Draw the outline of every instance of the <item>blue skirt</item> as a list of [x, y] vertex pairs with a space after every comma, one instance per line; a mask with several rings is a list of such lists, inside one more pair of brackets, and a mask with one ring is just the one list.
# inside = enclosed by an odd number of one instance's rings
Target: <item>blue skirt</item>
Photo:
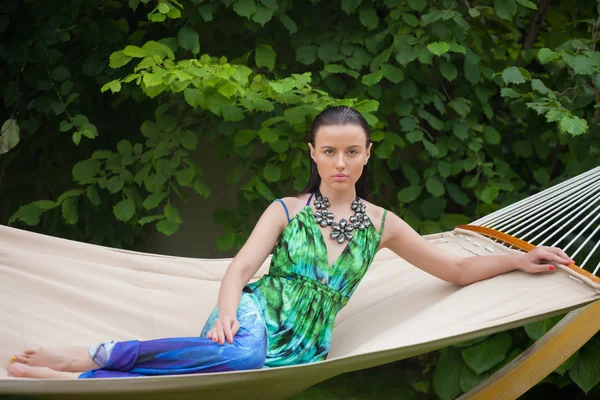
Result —
[[110, 349], [101, 362], [92, 356], [101, 367], [81, 374], [78, 378], [105, 378], [184, 374], [245, 370], [262, 368], [266, 359], [267, 345], [266, 326], [260, 310], [251, 294], [243, 292], [236, 316], [241, 326], [231, 345], [226, 341], [222, 345], [207, 338], [206, 335], [218, 317], [218, 312], [216, 307], [209, 317], [199, 337], [168, 338], [144, 341], [135, 340], [118, 342], [105, 347], [106, 341], [98, 346]]

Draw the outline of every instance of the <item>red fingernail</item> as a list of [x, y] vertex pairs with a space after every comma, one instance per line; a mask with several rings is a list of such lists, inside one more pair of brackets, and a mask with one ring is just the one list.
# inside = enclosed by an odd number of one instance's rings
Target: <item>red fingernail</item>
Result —
[[554, 266], [550, 266], [549, 269], [552, 271], [554, 271], [555, 267], [554, 269]]

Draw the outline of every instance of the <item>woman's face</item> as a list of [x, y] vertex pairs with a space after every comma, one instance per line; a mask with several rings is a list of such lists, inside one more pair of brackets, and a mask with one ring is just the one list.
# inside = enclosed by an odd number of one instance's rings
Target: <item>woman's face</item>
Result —
[[362, 127], [356, 124], [346, 124], [342, 125], [326, 125], [319, 128], [316, 133], [314, 146], [309, 143], [310, 155], [315, 162], [322, 182], [335, 189], [341, 189], [354, 186], [362, 174], [363, 168], [369, 158], [372, 144], [366, 145], [366, 135]]

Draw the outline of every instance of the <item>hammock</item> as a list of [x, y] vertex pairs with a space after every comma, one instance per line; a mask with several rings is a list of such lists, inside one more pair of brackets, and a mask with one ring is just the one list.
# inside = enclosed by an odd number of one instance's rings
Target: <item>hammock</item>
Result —
[[[245, 399], [286, 398], [324, 380], [343, 373], [387, 363], [430, 351], [486, 334], [494, 333], [575, 309], [599, 299], [600, 280], [595, 276], [598, 244], [593, 245], [600, 226], [596, 221], [600, 204], [600, 167], [589, 172], [473, 223], [448, 232], [425, 236], [434, 245], [459, 256], [516, 253], [532, 245], [506, 235], [507, 231], [523, 230], [534, 242], [560, 236], [561, 241], [569, 240], [568, 255], [593, 267], [590, 273], [577, 266], [558, 266], [556, 273], [532, 275], [517, 271], [462, 287], [442, 281], [425, 273], [385, 249], [380, 252], [350, 301], [337, 317], [328, 360], [318, 363], [260, 370], [205, 374], [98, 380], [37, 380], [8, 378], [4, 368], [13, 353], [33, 345], [85, 345], [108, 339], [124, 340], [197, 335], [216, 302], [220, 283], [230, 259], [195, 259], [142, 253], [102, 247], [33, 233], [0, 225], [0, 394], [42, 396], [46, 398], [127, 398], [135, 394], [147, 399], [161, 398], [190, 399], [202, 394], [212, 399], [240, 397]], [[252, 279], [257, 279], [268, 271], [268, 259]], [[566, 228], [565, 234], [555, 233], [554, 222]], [[570, 222], [557, 222], [563, 213]], [[579, 193], [580, 203], [573, 200], [574, 193]]]

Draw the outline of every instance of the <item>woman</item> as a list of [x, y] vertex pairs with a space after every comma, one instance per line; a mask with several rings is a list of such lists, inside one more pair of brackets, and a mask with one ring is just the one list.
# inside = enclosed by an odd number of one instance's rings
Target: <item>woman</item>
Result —
[[[465, 285], [520, 268], [530, 273], [553, 272], [551, 262], [567, 264], [574, 262], [559, 248], [540, 247], [526, 254], [461, 258], [445, 252], [430, 244], [396, 215], [364, 200], [367, 196], [366, 169], [372, 146], [368, 124], [356, 110], [346, 107], [331, 107], [317, 116], [309, 133], [311, 176], [308, 185], [300, 195], [279, 200], [270, 205], [261, 217], [248, 240], [229, 266], [221, 285], [217, 307], [210, 316], [200, 337], [162, 339], [146, 341], [105, 342], [97, 346], [64, 348], [56, 350], [43, 348], [28, 349], [14, 356], [8, 369], [9, 375], [19, 377], [60, 378], [119, 377], [227, 371], [290, 365], [324, 360], [327, 355], [336, 314], [348, 301], [380, 248], [388, 248], [412, 264], [441, 279], [460, 285]], [[269, 273], [253, 284], [248, 282], [275, 246]]]

